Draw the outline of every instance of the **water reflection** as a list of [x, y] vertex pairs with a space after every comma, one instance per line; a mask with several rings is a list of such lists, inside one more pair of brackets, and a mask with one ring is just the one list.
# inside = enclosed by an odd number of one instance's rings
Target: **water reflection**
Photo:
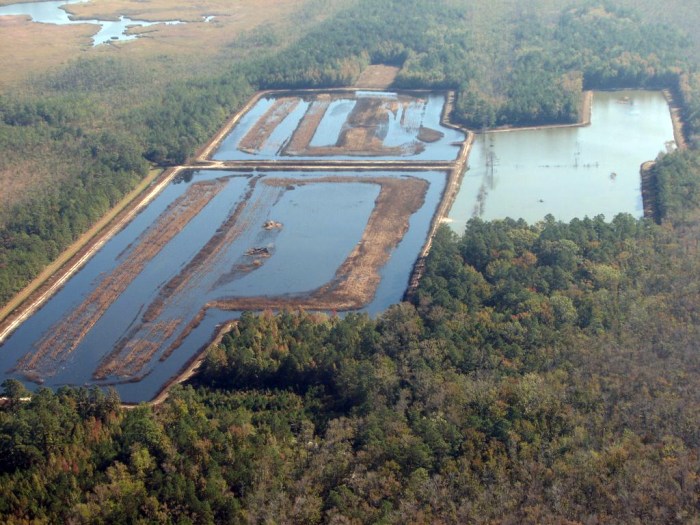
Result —
[[[112, 239], [55, 295], [4, 342], [0, 354], [0, 380], [11, 376], [26, 381], [27, 370], [39, 372], [49, 364], [51, 369], [41, 376], [46, 386], [97, 384], [114, 384], [125, 401], [137, 402], [150, 399], [209, 342], [218, 325], [237, 317], [239, 312], [224, 312], [211, 307], [202, 318], [198, 316], [207, 302], [225, 297], [276, 296], [313, 290], [329, 281], [360, 240], [379, 193], [376, 177], [393, 178], [420, 177], [430, 182], [422, 206], [409, 217], [409, 228], [380, 271], [381, 280], [372, 300], [362, 310], [375, 315], [403, 297], [415, 260], [427, 237], [432, 218], [444, 190], [446, 173], [436, 172], [404, 174], [399, 172], [333, 173], [333, 177], [347, 177], [349, 181], [336, 183], [323, 182], [329, 173], [271, 172], [264, 175], [202, 170], [180, 178], [166, 187], [143, 211]], [[75, 331], [75, 323], [62, 329], [65, 320], [76, 318], [87, 330], [73, 350], [47, 358], [32, 369], [22, 365], [25, 355], [35, 355], [47, 338], [61, 339], [62, 333]], [[213, 195], [195, 216], [177, 226], [176, 232], [161, 220], [173, 213], [173, 204], [202, 186]], [[114, 365], [137, 371], [124, 377], [107, 367], [103, 377], [94, 374], [122, 344], [125, 355], [134, 344], [141, 345], [144, 355], [153, 350], [146, 362], [128, 364], [119, 358]], [[205, 251], [212, 236], [230, 234], [224, 243], [207, 253], [206, 261], [194, 265], [184, 281], [173, 284], [186, 267]], [[120, 294], [104, 304], [89, 299], [105, 281], [120, 289]], [[144, 262], [138, 273], [131, 275], [118, 269], [141, 257]], [[273, 178], [296, 181], [279, 186], [264, 183]], [[159, 307], [153, 321], [144, 321], [155, 304]], [[151, 249], [151, 242], [172, 235], [156, 249]], [[269, 220], [281, 223], [282, 228], [265, 228]], [[243, 210], [233, 223], [227, 221], [239, 209]], [[250, 256], [251, 248], [259, 249], [260, 256]], [[178, 338], [180, 344], [169, 353]], [[73, 314], [83, 310], [82, 318]], [[57, 345], [48, 349], [55, 354]], [[189, 205], [197, 201], [194, 194]], [[95, 309], [104, 308], [97, 316]]]
[[623, 211], [640, 218], [643, 214], [639, 172], [641, 163], [656, 158], [673, 140], [673, 130], [668, 105], [660, 92], [630, 91], [596, 92], [594, 96], [591, 125], [586, 127], [544, 129], [489, 133], [477, 137], [469, 158], [469, 169], [465, 174], [460, 191], [450, 213], [453, 230], [462, 232], [468, 219], [475, 215], [487, 220], [509, 217], [535, 222], [550, 214], [558, 219], [567, 221], [573, 218], [603, 214], [608, 219]]

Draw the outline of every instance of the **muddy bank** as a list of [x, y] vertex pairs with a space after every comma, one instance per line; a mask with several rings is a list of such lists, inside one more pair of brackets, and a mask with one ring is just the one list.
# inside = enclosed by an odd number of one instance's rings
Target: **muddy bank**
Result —
[[662, 92], [668, 104], [672, 122], [673, 124], [674, 139], [678, 149], [683, 149], [687, 148], [687, 142], [685, 137], [684, 124], [682, 118], [682, 108], [676, 100], [672, 92], [665, 88]]

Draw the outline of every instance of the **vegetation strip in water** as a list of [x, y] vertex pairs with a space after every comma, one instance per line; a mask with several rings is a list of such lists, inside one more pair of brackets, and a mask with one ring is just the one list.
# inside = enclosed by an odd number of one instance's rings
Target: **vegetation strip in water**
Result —
[[152, 258], [171, 241], [181, 228], [200, 212], [203, 208], [225, 185], [220, 182], [206, 182], [192, 185], [187, 193], [172, 203], [150, 230], [137, 242], [133, 250], [128, 253], [126, 260], [112, 271], [79, 306], [58, 325], [49, 330], [48, 334], [37, 343], [36, 351], [29, 354], [18, 363], [17, 369], [28, 376], [42, 378], [49, 376], [57, 371], [57, 364], [64, 362], [81, 342], [84, 337], [111, 305], [126, 289]]

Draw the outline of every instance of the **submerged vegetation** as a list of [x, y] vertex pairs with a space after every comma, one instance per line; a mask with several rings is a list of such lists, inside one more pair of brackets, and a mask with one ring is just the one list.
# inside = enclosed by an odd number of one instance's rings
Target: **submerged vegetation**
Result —
[[[363, 1], [321, 24], [282, 51], [243, 60], [223, 73], [150, 85], [147, 70], [132, 75], [134, 64], [103, 58], [79, 61], [47, 80], [42, 95], [0, 97], [0, 168], [43, 166], [46, 158], [62, 155], [60, 183], [2, 210], [0, 237], [0, 303], [4, 301], [143, 176], [150, 161], [165, 165], [186, 159], [255, 88], [346, 85], [370, 62], [402, 65], [395, 87], [449, 87], [459, 91], [454, 118], [472, 127], [571, 121], [577, 117], [581, 88], [666, 87], [680, 97], [690, 149], [662, 156], [653, 168], [660, 224], [627, 216], [576, 219], [566, 225], [550, 217], [536, 225], [510, 220], [488, 223], [473, 219], [462, 236], [439, 229], [414, 302], [397, 305], [375, 319], [355, 313], [342, 318], [297, 312], [243, 316], [231, 333], [209, 350], [202, 369], [189, 385], [176, 387], [163, 405], [122, 409], [115, 394], [85, 389], [39, 390], [30, 397], [15, 380], [3, 383], [4, 404], [0, 412], [0, 515], [6, 523], [233, 523], [256, 522], [313, 523], [691, 523], [699, 520], [700, 432], [699, 294], [700, 158], [694, 139], [700, 128], [700, 77], [684, 53], [685, 40], [674, 29], [642, 23], [633, 13], [586, 2], [583, 8], [558, 8], [556, 18], [531, 8], [485, 10], [465, 0]], [[111, 109], [106, 101], [123, 98], [123, 109]], [[110, 69], [109, 82], [99, 82], [101, 67]]]

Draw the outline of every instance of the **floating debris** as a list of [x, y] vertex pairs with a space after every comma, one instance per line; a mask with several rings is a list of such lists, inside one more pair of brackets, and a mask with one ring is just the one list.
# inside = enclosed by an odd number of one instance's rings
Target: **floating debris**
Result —
[[271, 256], [270, 250], [266, 247], [255, 247], [248, 249], [245, 253], [246, 256], [250, 256], [267, 258]]
[[264, 223], [263, 228], [266, 230], [280, 229], [284, 226], [280, 222], [272, 220], [268, 220]]

